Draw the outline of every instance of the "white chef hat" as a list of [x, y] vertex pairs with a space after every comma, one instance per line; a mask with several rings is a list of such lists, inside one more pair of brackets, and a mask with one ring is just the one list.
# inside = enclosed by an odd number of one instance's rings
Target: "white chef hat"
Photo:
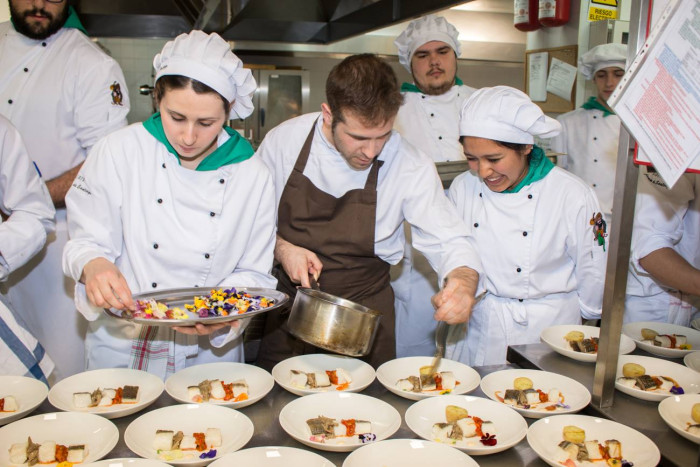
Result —
[[561, 127], [560, 123], [556, 120], [546, 116], [538, 106], [532, 102], [526, 94], [514, 88], [506, 86], [498, 86], [476, 90], [463, 104], [460, 117], [460, 136], [474, 136], [498, 141], [525, 144], [534, 144], [534, 136], [549, 138], [559, 134]]
[[243, 63], [231, 50], [228, 43], [216, 33], [208, 34], [199, 30], [194, 30], [188, 33], [183, 33], [171, 41], [167, 42], [161, 52], [154, 57], [153, 65], [156, 71], [155, 81], [166, 75], [179, 75], [194, 79], [210, 87], [219, 93], [229, 102], [233, 103], [229, 118], [245, 118], [253, 112], [252, 96], [256, 89], [257, 85], [250, 70], [243, 68]]
[[400, 34], [394, 42], [398, 49], [399, 62], [411, 73], [411, 61], [414, 51], [429, 41], [441, 41], [446, 43], [452, 47], [458, 57], [461, 52], [460, 43], [458, 39], [459, 33], [456, 28], [443, 17], [431, 15], [427, 15], [410, 22], [406, 29]]
[[591, 49], [582, 55], [579, 59], [579, 71], [583, 74], [586, 79], [592, 79], [598, 70], [609, 67], [617, 67], [624, 70], [626, 68], [627, 50], [627, 46], [623, 44], [602, 44]]

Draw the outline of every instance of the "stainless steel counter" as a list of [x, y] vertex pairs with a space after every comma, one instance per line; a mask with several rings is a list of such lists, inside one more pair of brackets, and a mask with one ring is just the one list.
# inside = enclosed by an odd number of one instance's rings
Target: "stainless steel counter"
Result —
[[[700, 466], [699, 446], [672, 431], [659, 415], [658, 408], [659, 402], [644, 401], [616, 390], [614, 397], [614, 405], [609, 409], [602, 410], [590, 403], [581, 413], [607, 418], [640, 431], [654, 441], [661, 452], [661, 465], [683, 467]], [[552, 350], [544, 343], [508, 347], [508, 361], [520, 367], [544, 370], [568, 376], [584, 385], [588, 390], [592, 392], [595, 364], [576, 361], [558, 354]], [[637, 349], [633, 354], [662, 358]], [[675, 359], [665, 359], [681, 364], [683, 360]]]
[[[253, 405], [240, 409], [240, 411], [250, 418], [254, 426], [254, 436], [243, 449], [261, 446], [287, 446], [310, 450], [324, 457], [340, 467], [349, 453], [338, 453], [316, 450], [299, 443], [288, 435], [279, 424], [278, 414], [285, 405], [298, 397], [276, 385], [268, 395]], [[548, 464], [541, 461], [524, 438], [518, 445], [501, 453], [487, 456], [475, 456], [474, 459], [482, 466], [544, 467]], [[415, 402], [395, 395], [384, 388], [376, 379], [362, 394], [378, 398], [392, 405], [401, 415], [402, 423], [399, 429], [391, 438], [418, 438], [408, 427], [404, 420], [405, 411]], [[133, 415], [112, 420], [119, 428], [120, 436], [118, 444], [105, 458], [138, 457], [128, 449], [123, 439], [124, 432], [129, 424], [145, 412], [179, 403], [164, 392], [154, 404]], [[476, 368], [482, 377], [492, 372], [516, 367], [511, 365]], [[56, 411], [47, 399], [34, 414]], [[482, 391], [478, 388], [469, 395], [485, 397]], [[535, 420], [526, 419], [530, 425]]]

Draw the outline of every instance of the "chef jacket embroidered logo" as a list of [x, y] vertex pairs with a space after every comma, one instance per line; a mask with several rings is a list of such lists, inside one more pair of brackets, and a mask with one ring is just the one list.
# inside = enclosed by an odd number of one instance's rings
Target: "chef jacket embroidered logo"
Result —
[[120, 84], [116, 81], [110, 86], [112, 100], [112, 104], [115, 105], [122, 106], [123, 95], [120, 88]]
[[598, 212], [599, 213], [594, 213], [592, 217], [589, 222], [593, 227], [594, 241], [596, 241], [600, 247], [601, 245], [605, 252], [605, 237], [607, 237], [607, 224], [603, 218], [602, 213]]

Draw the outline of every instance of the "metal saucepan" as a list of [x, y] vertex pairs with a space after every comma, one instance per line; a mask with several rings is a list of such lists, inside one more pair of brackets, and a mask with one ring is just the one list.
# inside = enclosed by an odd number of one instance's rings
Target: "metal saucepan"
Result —
[[349, 356], [365, 356], [370, 352], [378, 329], [381, 313], [353, 302], [321, 291], [308, 288], [298, 288], [297, 293], [288, 318], [287, 325], [289, 331], [296, 337], [317, 347], [337, 353]]

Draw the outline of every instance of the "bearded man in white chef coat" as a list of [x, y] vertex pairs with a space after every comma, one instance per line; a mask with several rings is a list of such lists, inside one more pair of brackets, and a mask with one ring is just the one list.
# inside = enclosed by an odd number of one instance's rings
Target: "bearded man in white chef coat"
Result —
[[624, 322], [656, 321], [688, 326], [700, 309], [700, 216], [700, 174], [686, 173], [669, 189], [658, 173], [651, 168], [641, 167], [637, 192], [629, 274], [625, 307]]
[[566, 154], [560, 157], [558, 165], [575, 174], [591, 186], [599, 199], [605, 224], [608, 228], [611, 224], [613, 197], [620, 127], [620, 119], [608, 105], [607, 101], [624, 75], [627, 55], [627, 46], [622, 44], [604, 44], [595, 47], [582, 55], [579, 60], [579, 70], [586, 79], [592, 80], [596, 88], [596, 95], [589, 98], [582, 107], [562, 115], [557, 118], [562, 125], [562, 132], [551, 140], [552, 150]]
[[[453, 323], [467, 321], [471, 312], [481, 264], [466, 235], [467, 230], [445, 195], [431, 159], [405, 141], [392, 128], [402, 99], [394, 72], [385, 62], [371, 54], [349, 56], [332, 69], [326, 82], [327, 103], [322, 104], [322, 112], [303, 115], [287, 121], [270, 131], [256, 153], [266, 162], [273, 176], [278, 208], [278, 227], [275, 258], [281, 265], [278, 275], [278, 288], [294, 296], [296, 284], [309, 287], [312, 274], [323, 291], [354, 301], [382, 313], [379, 330], [368, 360], [374, 367], [395, 357], [394, 300], [388, 269], [403, 258], [404, 245], [403, 222], [407, 222], [414, 228], [413, 245], [427, 256], [446, 285], [434, 298], [435, 319]], [[275, 363], [291, 356], [319, 351], [311, 346], [306, 346], [282, 330], [287, 316], [274, 310], [268, 313], [258, 361], [261, 366], [271, 368]], [[433, 309], [421, 311], [433, 317]]]
[[49, 236], [46, 248], [10, 279], [8, 294], [14, 307], [25, 315], [29, 329], [45, 346], [58, 365], [53, 377], [57, 380], [84, 370], [84, 344], [85, 324], [77, 315], [72, 296], [72, 286], [62, 273], [61, 254], [67, 238], [64, 198], [89, 150], [101, 137], [126, 124], [129, 102], [123, 74], [117, 63], [90, 41], [68, 0], [9, 0], [12, 21], [0, 24], [0, 113], [9, 119], [20, 132], [26, 144], [29, 155], [43, 176], [57, 210], [56, 233]]
[[[410, 22], [408, 26], [396, 40], [400, 63], [412, 74], [414, 83], [403, 83], [400, 89], [405, 99], [397, 115], [394, 127], [407, 141], [430, 156], [434, 162], [460, 161], [465, 159], [459, 139], [459, 114], [465, 99], [476, 90], [464, 85], [457, 75], [457, 58], [461, 52], [457, 29], [442, 17], [429, 15]], [[435, 350], [434, 332], [436, 323], [427, 311], [431, 309], [430, 297], [439, 290], [438, 278], [427, 259], [416, 249], [407, 247], [402, 261], [391, 269], [392, 285], [395, 293], [397, 357], [420, 355], [432, 355]], [[406, 227], [405, 232], [410, 241], [410, 229]]]

